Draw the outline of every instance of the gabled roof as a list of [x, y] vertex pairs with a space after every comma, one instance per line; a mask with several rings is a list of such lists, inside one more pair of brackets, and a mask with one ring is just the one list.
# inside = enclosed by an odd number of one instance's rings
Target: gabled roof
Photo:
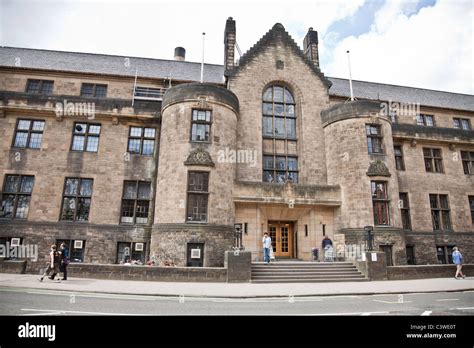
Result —
[[239, 65], [229, 71], [224, 72], [230, 76], [237, 72], [254, 58], [268, 47], [274, 44], [278, 39], [282, 41], [298, 56], [305, 62], [316, 75], [320, 77], [323, 82], [328, 88], [331, 86], [331, 82], [312, 61], [307, 58], [297, 44], [286, 30], [282, 24], [276, 23], [262, 38], [243, 55], [239, 61]]
[[[99, 54], [84, 53], [8, 47], [4, 47], [0, 46], [0, 66], [16, 68], [25, 68], [58, 71], [86, 73], [122, 76], [134, 76], [137, 68], [139, 77], [153, 78], [160, 79], [169, 77], [173, 80], [190, 81], [200, 81], [200, 74], [201, 64], [192, 62], [133, 57]], [[223, 84], [224, 82], [222, 65], [205, 64], [204, 69], [204, 82]]]
[[[191, 81], [196, 82], [200, 80], [200, 64], [191, 62], [120, 56], [96, 54], [7, 47], [0, 46], [0, 67], [37, 69], [42, 70], [100, 74], [114, 76], [135, 76], [135, 67], [138, 67], [138, 76], [143, 78], [160, 79], [170, 77], [174, 80]], [[419, 88], [353, 80], [353, 87], [355, 98], [364, 99], [412, 103], [419, 103], [423, 106], [427, 106], [474, 112], [474, 95], [455, 93]], [[328, 92], [330, 96], [350, 98], [349, 83], [347, 79], [326, 77], [333, 84]], [[224, 69], [222, 65], [205, 64], [204, 73], [204, 81], [223, 85]], [[241, 66], [250, 59], [252, 54], [258, 54], [251, 48], [240, 61]], [[130, 58], [130, 69], [124, 66], [124, 58]]]
[[[422, 106], [426, 106], [469, 111], [474, 111], [474, 95], [455, 93], [442, 91], [411, 87], [387, 84], [363, 81], [353, 80], [352, 82], [355, 99], [364, 99], [386, 101], [391, 101], [401, 103], [418, 103]], [[329, 91], [330, 96], [336, 96], [350, 98], [350, 92], [349, 81], [345, 79], [329, 77], [333, 84]]]

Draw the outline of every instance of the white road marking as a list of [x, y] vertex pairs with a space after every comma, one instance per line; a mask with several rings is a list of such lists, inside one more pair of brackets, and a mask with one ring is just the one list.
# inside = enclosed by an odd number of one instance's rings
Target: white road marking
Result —
[[21, 310], [23, 311], [40, 312], [45, 312], [45, 315], [51, 315], [53, 311], [56, 315], [65, 314], [77, 314], [98, 315], [110, 315], [115, 316], [113, 315], [122, 316], [149, 316], [154, 314], [145, 314], [125, 313], [103, 312], [99, 312], [77, 311], [68, 311], [62, 310], [58, 311], [57, 309], [26, 309], [22, 308]]
[[460, 299], [438, 299], [435, 301], [457, 301]]
[[405, 301], [401, 302], [395, 301], [389, 301], [377, 300], [373, 300], [374, 302], [378, 302], [390, 304], [401, 304], [413, 302], [414, 301]]
[[420, 315], [423, 316], [430, 316], [432, 312], [433, 311], [425, 311]]
[[311, 315], [320, 316], [330, 316], [347, 315], [360, 315], [367, 316], [373, 314], [387, 314], [390, 312], [386, 311], [379, 311], [377, 312], [361, 312], [343, 313], [323, 313], [313, 314]]
[[460, 310], [473, 310], [474, 308], [474, 307], [464, 307], [462, 308], [455, 308], [453, 309]]

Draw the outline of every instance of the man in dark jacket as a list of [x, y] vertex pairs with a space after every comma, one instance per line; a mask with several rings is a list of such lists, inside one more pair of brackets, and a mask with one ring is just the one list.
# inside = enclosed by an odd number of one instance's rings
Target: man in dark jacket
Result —
[[325, 236], [325, 237], [322, 242], [322, 249], [324, 250], [327, 245], [331, 246], [332, 248], [333, 244], [331, 240], [328, 236]]

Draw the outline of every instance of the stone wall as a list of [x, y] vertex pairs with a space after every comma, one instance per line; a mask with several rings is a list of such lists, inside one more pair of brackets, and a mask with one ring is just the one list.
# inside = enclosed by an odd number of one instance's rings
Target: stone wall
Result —
[[438, 264], [436, 246], [458, 246], [466, 263], [474, 263], [474, 250], [472, 247], [474, 244], [474, 234], [470, 233], [462, 233], [458, 232], [446, 233], [438, 233], [428, 232], [424, 233], [406, 232], [406, 244], [409, 245], [414, 246], [415, 258], [417, 264]]
[[26, 270], [27, 265], [27, 261], [19, 261], [4, 260], [0, 261], [0, 273], [24, 274]]
[[[453, 278], [455, 274], [456, 270], [456, 265], [419, 265], [417, 266], [395, 266], [387, 267], [388, 280], [401, 280], [416, 279], [439, 278]], [[474, 264], [464, 264], [463, 267], [463, 273], [468, 277], [472, 277], [474, 274]]]
[[225, 251], [225, 267], [227, 270], [227, 282], [230, 283], [243, 283], [241, 282], [249, 283], [251, 280], [252, 267], [251, 252], [245, 251]]
[[225, 251], [230, 250], [234, 244], [234, 240], [233, 227], [223, 225], [175, 224], [157, 224], [153, 226], [150, 257], [154, 254], [159, 261], [171, 261], [178, 266], [186, 266], [187, 262], [187, 243], [204, 243], [204, 267], [223, 267]]
[[[0, 90], [6, 90], [20, 92], [25, 92], [28, 79], [34, 79], [54, 81], [53, 93], [60, 95], [80, 95], [82, 83], [90, 83], [103, 84], [107, 85], [107, 98], [122, 98], [131, 100], [134, 86], [134, 77], [113, 78], [109, 76], [89, 75], [78, 73], [73, 73], [47, 72], [37, 71], [28, 73], [7, 71], [0, 71]], [[139, 78], [137, 84], [140, 86], [158, 88], [163, 86], [162, 79], [158, 80], [143, 79]], [[129, 74], [131, 68], [124, 65], [124, 73]]]
[[70, 264], [68, 268], [68, 277], [73, 277], [99, 279], [129, 280], [150, 281], [190, 282], [226, 282], [227, 270], [224, 268], [206, 268], [184, 267], [125, 266], [121, 265], [84, 264]]
[[26, 272], [38, 273], [40, 268], [44, 268], [49, 259], [50, 246], [57, 243], [59, 239], [70, 240], [84, 240], [84, 262], [93, 264], [98, 263], [102, 264], [107, 263], [114, 264], [116, 261], [118, 242], [142, 242], [146, 243], [145, 255], [147, 255], [150, 242], [150, 229], [145, 227], [130, 226], [122, 225], [106, 225], [62, 223], [32, 222], [22, 221], [0, 221], [0, 237], [11, 237], [22, 238], [22, 245], [38, 245], [38, 261], [27, 260]]
[[[392, 256], [394, 265], [406, 265], [406, 251], [405, 232], [399, 229], [393, 228], [375, 228], [373, 232], [374, 236], [374, 250], [379, 250], [381, 245], [392, 245]], [[345, 235], [345, 241], [346, 245], [363, 245], [365, 249], [366, 243], [365, 232], [361, 229], [345, 229], [340, 231]]]
[[[0, 118], [0, 158], [5, 159], [0, 162], [0, 182], [3, 188], [4, 176], [10, 174], [35, 175], [35, 180], [28, 215], [28, 221], [42, 221], [57, 222], [60, 218], [60, 211], [62, 202], [65, 178], [70, 177], [93, 178], [92, 198], [88, 222], [98, 224], [119, 224], [123, 184], [125, 180], [142, 180], [153, 181], [156, 171], [155, 162], [153, 156], [134, 155], [127, 155], [128, 134], [130, 126], [153, 126], [159, 131], [159, 120], [150, 120], [149, 124], [141, 121], [122, 121], [117, 124], [113, 124], [110, 118], [97, 118], [91, 121], [84, 117], [65, 117], [62, 121], [58, 121], [50, 115], [42, 115], [26, 116], [19, 111], [7, 112], [6, 118]], [[41, 149], [12, 148], [16, 122], [18, 118], [25, 119], [38, 119], [46, 121], [43, 136]], [[74, 122], [91, 122], [95, 124], [101, 124], [98, 152], [86, 152], [70, 151], [73, 133]], [[158, 147], [158, 135], [155, 146]]]

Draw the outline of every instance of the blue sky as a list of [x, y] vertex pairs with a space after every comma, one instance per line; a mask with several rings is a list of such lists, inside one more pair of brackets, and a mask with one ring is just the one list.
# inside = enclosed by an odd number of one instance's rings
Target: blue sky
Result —
[[378, 0], [206, 0], [202, 1], [180, 0], [0, 0], [0, 45], [11, 46], [172, 59], [175, 46], [183, 46], [187, 49], [186, 60], [201, 61], [201, 32], [206, 32], [206, 62], [218, 64], [223, 63], [223, 32], [226, 19], [231, 16], [237, 21], [237, 41], [243, 52], [249, 49], [277, 22], [281, 22], [300, 46], [309, 27], [319, 32], [321, 69], [327, 76], [348, 77], [346, 50], [350, 50], [354, 79], [405, 85], [474, 94], [473, 77], [473, 0], [412, 0], [406, 1]]

